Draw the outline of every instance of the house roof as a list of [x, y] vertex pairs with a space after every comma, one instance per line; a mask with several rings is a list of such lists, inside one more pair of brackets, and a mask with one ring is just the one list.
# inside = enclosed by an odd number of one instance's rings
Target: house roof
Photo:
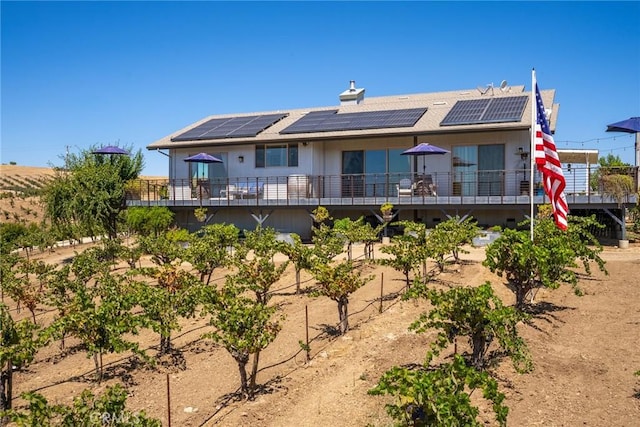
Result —
[[[484, 131], [493, 130], [508, 130], [529, 129], [531, 124], [530, 92], [525, 92], [524, 86], [514, 86], [508, 91], [495, 90], [493, 94], [489, 93], [481, 94], [475, 89], [366, 98], [360, 103], [321, 107], [236, 114], [214, 115], [206, 117], [156, 141], [147, 146], [148, 149], [165, 149], [189, 147], [205, 147], [295, 141], [306, 141], [375, 136], [421, 135]], [[405, 110], [427, 108], [425, 113], [412, 126], [375, 128], [371, 129], [339, 130], [319, 132], [293, 133], [279, 133], [311, 112], [338, 110], [338, 114], [351, 113], [379, 112], [393, 110]], [[527, 97], [526, 105], [519, 121], [472, 124], [458, 124], [442, 126], [441, 122], [458, 101], [493, 98], [523, 97]], [[230, 137], [206, 139], [201, 138], [172, 140], [197, 127], [213, 119], [241, 118], [258, 115], [287, 115], [265, 129], [258, 132], [255, 136]], [[553, 103], [555, 89], [540, 91], [547, 110], [551, 106], [550, 128], [554, 131], [559, 105]]]

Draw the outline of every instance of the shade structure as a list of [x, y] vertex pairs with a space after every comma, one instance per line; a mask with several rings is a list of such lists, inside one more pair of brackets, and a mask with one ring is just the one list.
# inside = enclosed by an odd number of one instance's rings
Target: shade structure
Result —
[[444, 154], [449, 153], [449, 151], [431, 144], [427, 143], [421, 143], [407, 150], [406, 150], [401, 154], [406, 155], [425, 155], [440, 154]]
[[119, 155], [128, 155], [129, 153], [128, 151], [122, 148], [115, 146], [105, 146], [98, 149], [92, 151], [92, 154], [103, 154], [108, 155], [112, 154]]
[[[186, 162], [207, 164], [214, 163], [222, 163], [223, 161], [216, 157], [206, 153], [201, 152], [201, 153], [187, 157], [183, 160]], [[208, 184], [205, 183], [204, 172], [203, 170], [202, 182], [198, 182], [197, 187], [197, 191], [198, 197], [201, 201], [204, 195], [209, 194], [209, 190]], [[202, 205], [202, 202], [199, 203]]]
[[188, 157], [184, 159], [185, 162], [208, 163], [222, 163], [222, 160], [216, 157], [206, 153], [198, 153], [198, 154]]
[[458, 156], [454, 156], [452, 160], [453, 160], [453, 166], [460, 167], [466, 167], [475, 166], [476, 164], [477, 163], [469, 162], [464, 160]]
[[[402, 152], [402, 155], [425, 156], [428, 155], [441, 155], [449, 153], [449, 151], [434, 145], [424, 142]], [[426, 166], [423, 162], [423, 174], [426, 170]]]
[[622, 121], [607, 125], [607, 132], [617, 132], [636, 133], [640, 132], [640, 117], [632, 117]]
[[640, 166], [640, 117], [631, 117], [631, 118], [611, 124], [607, 125], [607, 132], [618, 132], [631, 133], [635, 134], [635, 166]]

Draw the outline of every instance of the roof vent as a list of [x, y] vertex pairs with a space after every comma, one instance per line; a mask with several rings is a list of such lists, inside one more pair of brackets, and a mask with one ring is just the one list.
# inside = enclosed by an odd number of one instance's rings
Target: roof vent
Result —
[[359, 104], [364, 101], [364, 95], [365, 89], [361, 88], [360, 89], [356, 88], [354, 80], [351, 80], [349, 89], [341, 93], [339, 97], [341, 105], [346, 105]]

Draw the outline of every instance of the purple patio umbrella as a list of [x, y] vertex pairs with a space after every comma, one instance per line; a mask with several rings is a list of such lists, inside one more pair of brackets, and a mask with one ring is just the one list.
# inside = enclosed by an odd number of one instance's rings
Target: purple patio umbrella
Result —
[[[207, 164], [214, 163], [222, 163], [222, 160], [216, 157], [206, 153], [203, 152], [187, 157], [183, 160], [186, 162]], [[199, 182], [197, 187], [198, 191], [199, 199], [202, 200], [203, 195], [203, 191], [205, 192], [209, 190], [203, 188], [203, 184]], [[204, 179], [204, 169], [203, 171], [203, 181]]]
[[622, 121], [607, 125], [607, 132], [614, 132], [635, 133], [635, 166], [640, 166], [640, 117], [632, 117]]
[[118, 155], [129, 155], [129, 152], [122, 148], [115, 146], [105, 146], [100, 148], [93, 151], [92, 150], [92, 154], [100, 154], [109, 155], [113, 154]]
[[185, 162], [200, 163], [206, 164], [213, 163], [222, 163], [222, 160], [216, 157], [206, 153], [201, 152], [201, 153], [196, 154], [185, 158], [184, 160]]
[[183, 160], [186, 162], [209, 163], [222, 163], [222, 160], [216, 157], [206, 153], [198, 153], [198, 154], [188, 157]]
[[[409, 149], [402, 152], [401, 154], [404, 155], [422, 156], [429, 155], [442, 155], [450, 152], [449, 151], [431, 144], [423, 142]], [[423, 162], [423, 174], [426, 170], [426, 166]]]

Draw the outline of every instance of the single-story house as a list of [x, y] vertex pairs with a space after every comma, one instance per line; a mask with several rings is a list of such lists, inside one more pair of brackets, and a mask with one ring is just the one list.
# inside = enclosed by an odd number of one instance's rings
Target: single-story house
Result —
[[[396, 219], [416, 220], [432, 226], [452, 215], [472, 215], [480, 225], [514, 227], [528, 215], [531, 195], [536, 205], [549, 201], [537, 185], [530, 185], [531, 94], [522, 86], [508, 86], [379, 97], [365, 97], [365, 90], [352, 82], [338, 97], [336, 106], [208, 116], [148, 145], [148, 150], [158, 150], [168, 156], [168, 181], [143, 181], [127, 197], [128, 206], [167, 206], [174, 211], [180, 224], [194, 231], [205, 223], [223, 222], [236, 224], [240, 229], [253, 229], [259, 223], [282, 232], [295, 232], [305, 239], [311, 237], [312, 212], [317, 206], [325, 206], [335, 218], [364, 216], [371, 222], [379, 221], [381, 203], [392, 202]], [[635, 195], [628, 195], [620, 202], [590, 189], [588, 176], [594, 164], [572, 164], [572, 174], [587, 177], [580, 190], [567, 195], [571, 212], [598, 210], [619, 221], [623, 207], [635, 203]], [[560, 105], [554, 103], [555, 89], [541, 91], [551, 129], [555, 130]], [[407, 149], [426, 143], [445, 150], [442, 154], [403, 154]], [[203, 151], [221, 160], [213, 163], [186, 162], [186, 158]], [[195, 208], [207, 208], [206, 220], [200, 223], [194, 216]], [[534, 172], [534, 183], [539, 182], [539, 174]], [[585, 158], [593, 160], [593, 153]]]

